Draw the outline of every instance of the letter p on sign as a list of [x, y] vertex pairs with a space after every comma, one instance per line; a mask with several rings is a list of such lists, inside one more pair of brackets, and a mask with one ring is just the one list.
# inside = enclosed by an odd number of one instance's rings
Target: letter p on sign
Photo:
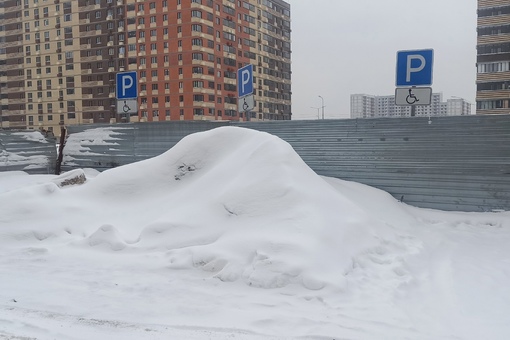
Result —
[[238, 69], [237, 73], [238, 91], [238, 97], [241, 98], [245, 96], [253, 94], [253, 65], [250, 64]]
[[116, 78], [116, 91], [117, 99], [130, 99], [137, 98], [138, 94], [137, 83], [137, 71], [131, 71], [125, 72], [117, 73]]
[[131, 88], [133, 86], [134, 82], [132, 77], [125, 76], [123, 77], [122, 78], [122, 82], [121, 86], [122, 92], [122, 96], [125, 97], [126, 95], [127, 90]]
[[396, 82], [396, 86], [428, 86], [432, 85], [433, 71], [433, 49], [426, 49], [428, 50], [423, 50], [401, 51], [397, 52]]

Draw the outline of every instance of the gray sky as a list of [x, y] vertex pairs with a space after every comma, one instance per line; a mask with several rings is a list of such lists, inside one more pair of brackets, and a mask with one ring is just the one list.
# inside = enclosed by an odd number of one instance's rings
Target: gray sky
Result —
[[464, 98], [474, 105], [476, 88], [476, 0], [429, 0], [423, 1], [401, 0], [355, 0], [351, 1], [329, 0], [286, 0], [291, 6], [292, 32], [292, 88], [293, 119], [315, 119], [318, 111], [312, 108], [321, 106], [319, 95], [325, 97], [325, 118], [348, 118], [350, 113], [350, 94], [363, 93], [375, 95], [392, 95], [395, 90], [396, 51], [434, 48], [434, 59], [433, 92], [443, 92], [443, 100], [456, 96]]

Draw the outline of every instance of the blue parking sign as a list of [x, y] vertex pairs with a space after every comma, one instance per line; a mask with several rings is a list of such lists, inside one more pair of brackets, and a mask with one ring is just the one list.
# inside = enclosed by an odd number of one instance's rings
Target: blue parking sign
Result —
[[238, 70], [237, 75], [238, 93], [238, 97], [241, 98], [245, 96], [249, 95], [253, 93], [253, 65], [249, 64], [239, 69]]
[[396, 79], [396, 86], [428, 86], [432, 85], [433, 73], [433, 60], [434, 54], [433, 49], [427, 49], [423, 50], [415, 50], [401, 51], [397, 52]]
[[131, 71], [129, 72], [125, 72], [117, 73], [116, 78], [116, 93], [117, 99], [130, 99], [138, 97], [137, 78], [137, 71]]

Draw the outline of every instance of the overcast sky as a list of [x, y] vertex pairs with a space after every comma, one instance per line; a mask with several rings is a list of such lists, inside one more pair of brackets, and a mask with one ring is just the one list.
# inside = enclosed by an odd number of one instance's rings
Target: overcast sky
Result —
[[421, 1], [399, 0], [356, 0], [350, 1], [328, 0], [286, 0], [291, 6], [292, 32], [292, 101], [293, 119], [312, 119], [317, 117], [317, 109], [311, 108], [322, 106], [319, 94], [324, 98], [326, 118], [348, 118], [350, 114], [350, 95], [356, 93], [379, 95], [392, 95], [395, 90], [396, 51], [434, 48], [434, 67], [433, 92], [443, 92], [443, 101], [454, 96], [465, 98], [474, 105], [476, 88], [476, 0], [431, 0]]

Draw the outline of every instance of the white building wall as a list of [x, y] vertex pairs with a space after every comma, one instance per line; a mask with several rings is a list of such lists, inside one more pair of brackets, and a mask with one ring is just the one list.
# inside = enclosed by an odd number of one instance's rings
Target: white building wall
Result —
[[371, 118], [375, 117], [376, 110], [375, 105], [375, 97], [370, 95], [362, 94], [352, 94], [351, 97], [350, 118]]
[[[395, 95], [383, 96], [376, 96], [364, 94], [353, 94], [351, 97], [351, 118], [394, 117], [404, 117], [411, 116], [411, 106], [399, 106], [395, 105]], [[444, 103], [442, 93], [432, 93], [431, 105], [421, 106], [416, 106], [416, 116], [440, 116], [467, 115], [471, 114], [471, 104], [462, 98], [449, 99]]]

